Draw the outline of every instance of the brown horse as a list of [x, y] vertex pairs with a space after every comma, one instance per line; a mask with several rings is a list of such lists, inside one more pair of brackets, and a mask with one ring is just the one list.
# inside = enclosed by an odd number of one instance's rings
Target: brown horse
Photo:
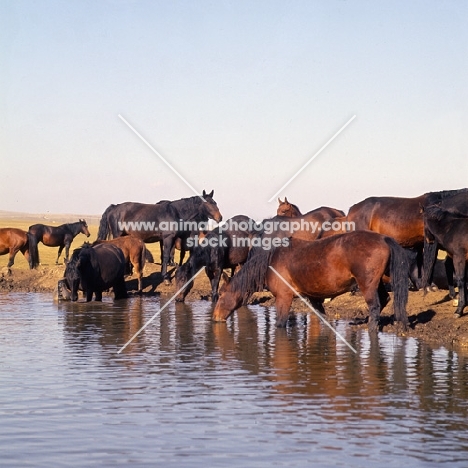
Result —
[[413, 249], [417, 255], [417, 259], [410, 273], [412, 281], [419, 290], [421, 286], [421, 272], [424, 235], [424, 225], [421, 207], [436, 203], [468, 189], [455, 190], [427, 193], [417, 197], [411, 198], [387, 197], [370, 197], [352, 206], [349, 210], [346, 221], [354, 223], [355, 230], [368, 230], [392, 237], [403, 247]]
[[84, 219], [80, 219], [78, 222], [65, 224], [55, 227], [42, 224], [36, 224], [29, 227], [29, 234], [34, 237], [37, 243], [41, 242], [45, 245], [51, 247], [59, 247], [56, 263], [58, 265], [59, 258], [64, 248], [65, 248], [65, 260], [68, 262], [70, 245], [75, 237], [80, 233], [85, 234], [88, 238], [90, 235], [87, 224]]
[[35, 238], [28, 233], [20, 229], [14, 228], [0, 228], [0, 255], [9, 254], [9, 260], [7, 267], [9, 268], [13, 265], [16, 254], [20, 251], [29, 263], [30, 269], [36, 268], [39, 263], [38, 247]]
[[131, 265], [135, 270], [138, 280], [138, 292], [142, 293], [142, 283], [143, 273], [146, 257], [146, 248], [145, 243], [141, 240], [132, 236], [125, 236], [109, 240], [96, 240], [92, 245], [96, 245], [104, 243], [110, 243], [121, 249], [124, 255], [126, 263]]
[[220, 297], [213, 313], [213, 321], [224, 321], [247, 300], [252, 293], [262, 289], [265, 283], [276, 299], [277, 326], [282, 327], [286, 326], [292, 301], [295, 294], [288, 286], [269, 266], [273, 267], [296, 292], [309, 299], [318, 310], [323, 311], [322, 303], [325, 298], [334, 297], [350, 291], [357, 285], [360, 289], [369, 308], [369, 331], [374, 332], [378, 331], [380, 313], [387, 303], [389, 296], [382, 282], [382, 278], [386, 273], [390, 275], [394, 297], [394, 316], [406, 330], [408, 323], [406, 307], [408, 295], [408, 266], [406, 254], [396, 242], [389, 237], [369, 232], [356, 231], [313, 242], [303, 242], [292, 239], [290, 246], [278, 248], [273, 251], [261, 251], [251, 258], [221, 291]]
[[[289, 203], [286, 196], [284, 201], [278, 198], [279, 205], [277, 209], [277, 216], [296, 217], [303, 216], [297, 205]], [[342, 211], [334, 208], [328, 207], [321, 207], [305, 213], [308, 214], [315, 213], [313, 214], [320, 213], [329, 219], [340, 217], [344, 217], [345, 213]]]

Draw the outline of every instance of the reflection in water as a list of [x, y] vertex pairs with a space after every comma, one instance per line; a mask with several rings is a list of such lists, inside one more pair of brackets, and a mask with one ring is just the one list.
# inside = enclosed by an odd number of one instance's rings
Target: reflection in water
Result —
[[242, 466], [304, 464], [359, 466], [383, 463], [383, 455], [397, 465], [427, 466], [429, 462], [450, 462], [452, 466], [464, 466], [467, 455], [468, 370], [466, 358], [444, 348], [434, 349], [419, 341], [382, 334], [375, 338], [340, 321], [333, 325], [359, 353], [355, 354], [313, 315], [301, 317], [294, 328], [276, 329], [274, 308], [255, 306], [240, 309], [227, 323], [211, 323], [212, 304], [205, 302], [170, 304], [120, 355], [116, 352], [158, 311], [168, 297], [134, 297], [126, 301], [95, 303], [65, 303], [54, 306], [46, 295], [20, 295], [0, 296], [2, 311], [2, 338], [0, 342], [0, 369], [3, 387], [0, 391], [0, 414], [4, 423], [0, 431], [0, 450], [11, 447], [27, 433], [36, 441], [28, 448], [10, 452], [7, 466], [19, 465], [34, 455], [43, 466], [63, 458], [81, 464], [152, 463], [157, 460], [167, 466], [184, 466], [183, 455], [189, 458], [186, 466], [228, 464]]

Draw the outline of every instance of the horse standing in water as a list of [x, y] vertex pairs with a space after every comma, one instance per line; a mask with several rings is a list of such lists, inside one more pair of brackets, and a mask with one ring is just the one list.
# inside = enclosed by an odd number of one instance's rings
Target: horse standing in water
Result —
[[37, 267], [39, 263], [39, 257], [36, 239], [28, 233], [20, 229], [14, 228], [0, 228], [0, 255], [9, 254], [9, 261], [6, 267], [10, 268], [13, 265], [16, 254], [20, 251], [24, 256], [28, 262], [30, 269], [33, 269]]
[[[408, 295], [408, 264], [405, 252], [392, 238], [369, 232], [355, 231], [312, 242], [305, 242], [292, 239], [289, 247], [281, 247], [274, 250], [260, 250], [248, 260], [239, 272], [223, 287], [213, 314], [213, 321], [224, 321], [256, 291], [262, 290], [265, 284], [276, 298], [277, 322], [278, 328], [286, 326], [295, 291], [309, 299], [316, 309], [323, 312], [323, 299], [331, 297], [335, 297], [351, 290], [358, 285], [369, 308], [369, 332], [377, 332], [379, 328], [380, 313], [390, 299], [382, 282], [382, 276], [389, 274], [394, 295], [394, 315], [406, 331], [408, 324], [406, 306]], [[273, 267], [292, 288], [288, 287], [269, 266]]]
[[214, 190], [208, 194], [203, 190], [203, 198], [196, 196], [179, 200], [177, 205], [173, 202], [163, 202], [155, 204], [148, 204], [128, 202], [117, 205], [110, 205], [103, 214], [100, 223], [98, 235], [98, 240], [104, 240], [110, 237], [114, 238], [127, 235], [131, 235], [149, 243], [163, 241], [163, 257], [161, 273], [166, 283], [170, 282], [167, 270], [173, 248], [177, 239], [185, 240], [190, 236], [192, 229], [184, 229], [189, 222], [194, 229], [200, 222], [207, 222], [210, 218], [218, 222], [222, 221], [222, 216], [213, 198]]
[[59, 247], [57, 259], [55, 263], [58, 264], [60, 256], [65, 247], [65, 261], [68, 261], [70, 245], [76, 236], [81, 233], [89, 237], [90, 235], [86, 221], [80, 218], [79, 222], [63, 224], [57, 227], [41, 224], [37, 224], [30, 226], [28, 231], [31, 236], [35, 238], [36, 242], [40, 242], [49, 247]]
[[138, 281], [138, 292], [141, 293], [143, 289], [142, 278], [143, 280], [143, 271], [146, 260], [146, 247], [143, 241], [132, 236], [125, 236], [109, 240], [96, 240], [92, 245], [92, 246], [109, 243], [121, 249], [125, 259], [130, 275], [132, 272], [132, 266], [135, 270]]

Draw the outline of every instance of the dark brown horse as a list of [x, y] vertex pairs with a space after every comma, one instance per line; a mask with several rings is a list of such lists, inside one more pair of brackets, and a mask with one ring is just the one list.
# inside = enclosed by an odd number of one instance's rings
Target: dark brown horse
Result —
[[[440, 208], [438, 205], [431, 205], [423, 210], [425, 229], [426, 236], [433, 242], [445, 250], [452, 259], [455, 276], [455, 280], [459, 290], [459, 295], [458, 306], [455, 312], [456, 317], [461, 317], [466, 303], [466, 275], [468, 256], [468, 218], [453, 214]], [[427, 275], [424, 275], [424, 286], [428, 282]], [[424, 256], [430, 255], [430, 252], [426, 250]], [[425, 266], [429, 263], [425, 258]]]
[[[277, 216], [296, 217], [303, 216], [300, 210], [297, 205], [289, 203], [286, 196], [284, 201], [278, 198], [279, 205], [277, 209]], [[329, 219], [340, 217], [344, 217], [345, 215], [344, 211], [339, 210], [329, 207], [321, 207], [310, 211], [306, 214], [316, 213], [320, 213]]]
[[424, 225], [421, 207], [436, 203], [468, 189], [455, 190], [427, 193], [417, 197], [411, 198], [387, 197], [370, 197], [352, 206], [349, 211], [347, 217], [348, 222], [353, 222], [355, 230], [368, 230], [392, 237], [403, 247], [413, 249], [417, 255], [417, 259], [410, 272], [412, 281], [419, 290], [421, 286], [421, 277], [422, 257], [424, 238]]
[[[261, 290], [265, 284], [276, 298], [277, 326], [286, 326], [293, 298], [296, 292], [309, 299], [318, 310], [323, 311], [322, 303], [325, 298], [334, 297], [350, 291], [357, 285], [361, 291], [369, 308], [369, 331], [374, 332], [378, 331], [380, 313], [390, 299], [381, 280], [385, 273], [390, 275], [394, 297], [394, 316], [406, 330], [408, 323], [406, 307], [408, 295], [408, 266], [406, 254], [396, 242], [389, 237], [369, 232], [356, 231], [313, 242], [303, 242], [292, 239], [290, 246], [278, 248], [273, 251], [260, 251], [248, 261], [238, 273], [234, 276], [221, 293], [213, 314], [213, 321], [225, 321], [233, 311], [241, 306], [253, 292]], [[294, 290], [289, 287], [269, 266], [273, 267]]]
[[110, 205], [103, 214], [99, 225], [98, 239], [114, 238], [127, 235], [131, 235], [149, 243], [163, 241], [163, 257], [161, 273], [166, 283], [170, 281], [167, 269], [175, 242], [179, 238], [184, 240], [189, 237], [192, 231], [187, 225], [195, 226], [201, 222], [206, 222], [211, 218], [218, 222], [222, 221], [222, 216], [213, 197], [214, 191], [207, 193], [203, 190], [203, 199], [198, 196], [187, 198], [172, 202], [165, 201], [154, 204], [127, 202], [117, 205]]
[[104, 243], [109, 243], [121, 249], [125, 259], [126, 263], [133, 267], [136, 273], [138, 280], [138, 292], [142, 292], [142, 285], [143, 271], [146, 259], [146, 247], [143, 241], [132, 236], [124, 236], [109, 240], [96, 240], [92, 245], [96, 245]]
[[92, 246], [86, 242], [82, 247], [74, 250], [71, 260], [67, 264], [65, 271], [65, 280], [59, 283], [59, 289], [64, 287], [68, 288], [70, 297], [72, 301], [78, 301], [78, 290], [80, 289], [84, 292], [87, 302], [91, 301], [94, 294], [96, 301], [102, 301], [102, 292], [113, 287], [114, 295], [116, 300], [120, 299], [127, 298], [127, 294], [124, 276], [126, 262], [121, 249], [111, 244], [107, 244]]
[[4, 255], [9, 254], [9, 260], [7, 267], [9, 268], [13, 265], [16, 254], [20, 251], [24, 256], [28, 262], [30, 269], [36, 268], [39, 263], [39, 257], [37, 243], [34, 237], [28, 233], [20, 229], [14, 228], [0, 228], [0, 255]]
[[[252, 234], [248, 226], [252, 226], [255, 222], [250, 218], [244, 215], [237, 215], [227, 221], [225, 229], [218, 227], [201, 236], [201, 243], [197, 245], [193, 248], [189, 259], [185, 264], [178, 268], [175, 276], [176, 282], [176, 290], [180, 289], [199, 271], [201, 267], [205, 266], [205, 271], [210, 281], [212, 290], [212, 302], [216, 302], [218, 298], [218, 288], [221, 276], [224, 269], [231, 268], [231, 275], [233, 275], [235, 268], [245, 263], [248, 257], [250, 246], [250, 241]], [[193, 281], [191, 281], [177, 297], [176, 301], [183, 302], [186, 296], [193, 287]]]
[[34, 237], [37, 243], [42, 242], [45, 246], [52, 247], [59, 247], [56, 265], [64, 248], [65, 248], [65, 261], [68, 261], [69, 257], [69, 250], [74, 238], [81, 233], [89, 237], [90, 235], [86, 221], [80, 218], [79, 222], [62, 224], [56, 227], [42, 224], [36, 224], [29, 227], [29, 234]]

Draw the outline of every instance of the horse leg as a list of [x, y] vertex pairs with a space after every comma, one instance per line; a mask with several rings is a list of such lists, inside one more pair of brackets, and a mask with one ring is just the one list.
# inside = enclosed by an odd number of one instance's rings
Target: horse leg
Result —
[[294, 295], [292, 291], [289, 288], [285, 287], [277, 291], [276, 300], [276, 309], [277, 315], [276, 326], [282, 328], [286, 327], [289, 316], [289, 314]]
[[182, 243], [180, 253], [180, 259], [179, 264], [180, 266], [181, 264], [182, 266], [186, 251], [183, 241]]
[[16, 248], [10, 248], [9, 251], [9, 261], [7, 265], [7, 266], [9, 269], [12, 265], [13, 267], [15, 257], [18, 251], [18, 249]]
[[161, 256], [160, 255], [161, 266], [163, 263], [163, 240], [161, 240], [159, 241], [160, 247], [160, 254]]
[[[86, 291], [86, 301], [88, 302], [92, 301], [93, 293], [93, 292], [92, 288], [88, 288]], [[96, 296], [95, 300], [98, 301], [102, 301], [102, 291], [96, 291], [95, 297]]]
[[453, 299], [455, 298], [454, 277], [454, 267], [453, 260], [451, 257], [447, 256], [445, 260], [444, 264], [449, 291], [449, 296], [452, 300]]
[[361, 291], [368, 306], [369, 310], [369, 317], [368, 328], [369, 332], [374, 334], [379, 331], [380, 321], [380, 312], [383, 307], [381, 305], [379, 296], [383, 294], [380, 289], [379, 285], [376, 286], [372, 285], [367, 285], [365, 286], [359, 285]]
[[[211, 276], [210, 280], [212, 289], [212, 302], [215, 303], [217, 302], [219, 297], [218, 293], [218, 289], [221, 277], [223, 271], [222, 268], [218, 268], [215, 272], [216, 273], [211, 272]], [[207, 268], [207, 274], [209, 277], [209, 271]]]
[[390, 296], [385, 287], [385, 286], [382, 281], [380, 281], [378, 289], [378, 293], [380, 304], [380, 313], [388, 303], [390, 299]]
[[[60, 257], [64, 247], [66, 246], [64, 245], [62, 245], [59, 247], [58, 254], [55, 264], [56, 262], [56, 266], [58, 264], [59, 260]], [[66, 253], [66, 259], [68, 262], [68, 250]]]
[[127, 292], [125, 281], [123, 276], [118, 279], [118, 280], [113, 287], [114, 295], [114, 299], [117, 300], [121, 299], [125, 299], [128, 297]]
[[457, 310], [455, 312], [455, 317], [461, 317], [465, 306], [466, 272], [466, 264], [465, 255], [458, 255], [453, 257], [453, 262], [455, 273], [455, 279], [457, 283], [459, 297]]
[[167, 272], [167, 268], [170, 262], [171, 253], [174, 246], [175, 240], [174, 236], [169, 236], [164, 239], [163, 252], [163, 259], [161, 273], [163, 277], [165, 285], [170, 285], [170, 280], [169, 276]]

